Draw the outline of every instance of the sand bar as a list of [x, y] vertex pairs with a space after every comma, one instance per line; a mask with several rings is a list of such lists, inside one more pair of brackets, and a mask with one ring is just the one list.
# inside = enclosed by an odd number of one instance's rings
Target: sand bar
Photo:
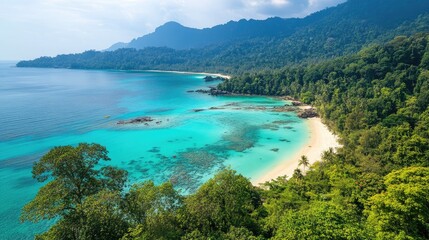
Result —
[[267, 181], [278, 178], [276, 177], [287, 175], [288, 177], [292, 176], [295, 169], [298, 168], [299, 159], [303, 155], [307, 156], [310, 163], [310, 165], [317, 161], [321, 160], [321, 154], [331, 148], [335, 149], [341, 146], [338, 142], [338, 138], [332, 133], [329, 130], [322, 122], [320, 118], [311, 118], [305, 120], [308, 125], [310, 134], [309, 138], [304, 147], [303, 147], [295, 154], [291, 157], [288, 157], [283, 160], [276, 166], [270, 170], [261, 177], [252, 181], [253, 185], [258, 185]]

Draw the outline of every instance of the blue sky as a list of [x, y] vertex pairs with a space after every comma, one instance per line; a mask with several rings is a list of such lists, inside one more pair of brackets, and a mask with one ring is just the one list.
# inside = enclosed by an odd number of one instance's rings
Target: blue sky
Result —
[[200, 28], [210, 27], [233, 20], [246, 19], [264, 19], [275, 16], [284, 17], [303, 17], [313, 12], [318, 11], [345, 1], [346, 0], [0, 0], [0, 60], [15, 60], [30, 59], [42, 56], [54, 56], [58, 54], [80, 52], [91, 49], [102, 50], [119, 41], [128, 42], [132, 39], [152, 32], [158, 26], [169, 21], [176, 21], [186, 26]]

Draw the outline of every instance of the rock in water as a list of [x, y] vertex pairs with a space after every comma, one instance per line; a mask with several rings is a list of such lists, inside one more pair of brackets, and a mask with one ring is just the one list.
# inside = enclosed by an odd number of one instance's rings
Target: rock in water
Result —
[[223, 81], [226, 79], [219, 76], [214, 77], [212, 76], [206, 76], [205, 78], [204, 76], [204, 80], [207, 82], [218, 81]]
[[308, 109], [303, 109], [305, 110], [301, 111], [297, 114], [299, 116], [297, 117], [304, 118], [310, 118], [319, 117], [318, 113], [317, 113], [315, 108], [310, 108]]
[[146, 116], [144, 117], [140, 117], [129, 120], [121, 120], [116, 123], [121, 125], [124, 124], [132, 124], [145, 123], [154, 121], [154, 119], [150, 117]]

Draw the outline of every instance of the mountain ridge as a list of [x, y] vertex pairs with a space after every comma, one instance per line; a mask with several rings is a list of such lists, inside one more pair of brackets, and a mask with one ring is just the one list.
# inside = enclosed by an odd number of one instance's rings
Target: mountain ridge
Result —
[[[147, 47], [143, 49], [123, 48], [113, 51], [100, 52], [96, 51], [89, 51], [79, 54], [58, 55], [57, 57], [43, 57], [30, 61], [22, 61], [17, 64], [18, 67], [47, 67], [93, 69], [175, 70], [179, 71], [218, 72], [232, 74], [239, 74], [245, 72], [280, 68], [287, 65], [305, 62], [315, 62], [357, 52], [364, 46], [373, 43], [383, 43], [398, 35], [404, 35], [408, 36], [418, 32], [429, 32], [429, 0], [401, 0], [393, 1], [371, 0], [350, 0], [342, 4], [320, 11], [301, 19], [290, 19], [272, 18], [265, 20], [243, 20], [236, 22], [231, 22], [209, 29], [213, 31], [222, 30], [214, 33], [215, 37], [230, 35], [239, 39], [230, 39], [226, 42], [215, 43], [198, 48], [175, 49], [171, 47]], [[171, 23], [157, 30], [162, 32], [171, 28], [182, 29], [180, 24]], [[254, 28], [255, 24], [263, 25], [269, 21], [270, 28], [266, 27]], [[286, 21], [289, 27], [279, 27]], [[198, 43], [198, 38], [190, 39], [188, 35], [189, 39]], [[168, 40], [177, 40], [176, 37]], [[229, 33], [224, 29], [230, 29]], [[281, 28], [281, 32], [275, 30]], [[254, 34], [249, 36], [248, 32]]]
[[231, 21], [208, 28], [199, 29], [195, 28], [187, 27], [177, 22], [173, 21], [168, 22], [156, 28], [154, 32], [145, 35], [134, 39], [127, 43], [116, 43], [107, 49], [107, 51], [113, 51], [122, 48], [128, 48], [143, 49], [147, 47], [167, 47], [180, 50], [199, 48], [215, 44], [218, 44], [255, 37], [265, 37], [279, 35], [287, 35], [294, 32], [297, 28], [301, 27], [300, 19], [294, 18], [285, 19], [278, 17], [272, 17], [264, 20], [244, 19], [237, 21]]
[[[337, 12], [348, 12], [350, 19], [359, 19], [373, 23], [382, 22], [387, 26], [392, 27], [400, 22], [404, 20], [403, 16], [412, 15], [415, 9], [428, 9], [427, 4], [424, 0], [400, 1], [394, 3], [399, 5], [402, 13], [398, 15], [397, 6], [386, 1], [376, 0], [369, 1], [365, 0], [350, 0], [346, 2], [308, 15], [302, 18], [289, 18], [271, 17], [263, 20], [245, 19], [241, 19], [237, 21], [231, 21], [211, 27], [199, 29], [185, 26], [180, 23], [173, 21], [167, 22], [156, 28], [154, 32], [136, 38], [127, 43], [116, 43], [106, 50], [113, 51], [122, 48], [128, 48], [143, 49], [147, 47], [166, 47], [178, 50], [186, 50], [220, 44], [252, 38], [271, 37], [284, 37], [289, 36], [302, 29], [325, 19], [327, 15]], [[389, 18], [390, 21], [383, 21], [383, 19], [378, 19], [382, 11], [383, 16]], [[366, 8], [366, 11], [355, 11], [362, 8]], [[414, 4], [414, 8], [409, 7]]]

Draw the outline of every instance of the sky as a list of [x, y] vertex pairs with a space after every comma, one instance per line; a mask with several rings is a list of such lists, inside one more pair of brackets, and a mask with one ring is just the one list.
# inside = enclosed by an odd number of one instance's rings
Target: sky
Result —
[[31, 59], [42, 56], [55, 56], [59, 54], [77, 53], [92, 49], [99, 50], [105, 49], [117, 42], [128, 42], [136, 38], [152, 32], [159, 26], [169, 21], [176, 21], [185, 26], [197, 28], [205, 28], [225, 23], [231, 20], [250, 19], [263, 19], [276, 16], [285, 18], [296, 17], [304, 17], [312, 13], [341, 3], [346, 0], [0, 0], [0, 60], [22, 60]]

